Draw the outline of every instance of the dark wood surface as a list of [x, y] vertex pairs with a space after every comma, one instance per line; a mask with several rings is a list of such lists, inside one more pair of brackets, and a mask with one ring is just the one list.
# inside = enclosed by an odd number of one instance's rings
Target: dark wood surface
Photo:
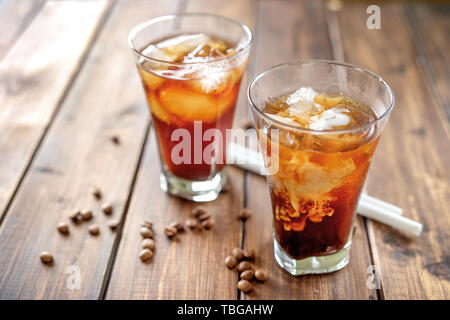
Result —
[[[441, 3], [379, 1], [382, 30], [366, 29], [367, 6], [375, 1], [217, 0], [43, 1], [0, 1], [1, 32], [0, 58], [0, 299], [348, 299], [450, 299], [450, 212], [449, 207], [450, 107], [448, 41], [450, 26], [450, 5]], [[166, 195], [159, 187], [159, 161], [152, 126], [139, 80], [125, 39], [131, 27], [141, 21], [172, 12], [207, 12], [221, 14], [248, 24], [255, 36], [251, 58], [242, 85], [235, 118], [235, 127], [249, 116], [245, 92], [249, 80], [268, 67], [282, 62], [312, 58], [342, 60], [368, 68], [383, 76], [396, 93], [396, 107], [385, 130], [369, 173], [367, 189], [370, 194], [403, 207], [405, 216], [424, 223], [424, 231], [418, 239], [409, 238], [388, 227], [359, 217], [351, 251], [351, 262], [344, 270], [326, 275], [292, 277], [280, 269], [274, 260], [271, 239], [271, 211], [267, 185], [263, 178], [237, 168], [229, 168], [230, 186], [217, 200], [206, 205], [217, 223], [211, 231], [187, 232], [176, 242], [169, 241], [161, 231], [170, 221], [186, 219], [196, 204]], [[223, 263], [225, 256], [236, 246], [256, 249], [258, 256], [255, 264], [269, 272], [269, 280], [246, 296], [235, 289], [238, 273], [227, 270]], [[138, 259], [141, 241], [139, 230], [143, 218], [155, 222], [156, 248], [153, 263], [145, 264]], [[71, 233], [64, 237], [55, 230], [58, 222], [66, 219], [72, 208], [93, 208], [95, 217], [92, 221], [71, 227]], [[90, 192], [90, 186], [98, 186], [114, 208], [112, 216], [105, 216]], [[367, 267], [377, 265], [381, 271], [381, 289], [369, 289]], [[72, 290], [67, 286], [70, 265], [79, 267], [81, 288]], [[39, 253], [46, 250], [53, 253], [56, 262], [46, 267], [39, 261]], [[235, 217], [242, 207], [249, 207], [254, 214], [245, 224]], [[89, 236], [87, 226], [94, 223], [100, 225], [100, 236]], [[114, 233], [105, 225], [114, 218], [122, 222]], [[120, 145], [110, 142], [113, 135], [120, 137]]]

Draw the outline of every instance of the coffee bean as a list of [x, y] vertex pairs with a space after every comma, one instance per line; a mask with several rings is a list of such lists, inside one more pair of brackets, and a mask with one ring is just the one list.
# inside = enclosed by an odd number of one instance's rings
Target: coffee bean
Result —
[[65, 222], [60, 222], [58, 225], [57, 230], [62, 234], [68, 234], [69, 232], [69, 228], [68, 224], [64, 223]]
[[113, 135], [111, 138], [111, 141], [116, 145], [120, 145], [120, 139], [117, 135]]
[[144, 238], [152, 238], [154, 237], [154, 233], [150, 228], [146, 227], [141, 227], [140, 232], [141, 236]]
[[201, 224], [204, 229], [208, 230], [212, 228], [214, 224], [213, 220], [210, 217], [209, 219], [202, 221], [202, 223]]
[[252, 268], [250, 263], [247, 261], [243, 261], [239, 263], [238, 267], [238, 271], [241, 272], [245, 271], [246, 270], [250, 270]]
[[144, 220], [141, 224], [141, 226], [146, 227], [151, 229], [153, 227], [153, 223], [147, 220]]
[[198, 227], [198, 223], [196, 219], [188, 219], [186, 220], [186, 224], [190, 229], [194, 229]]
[[200, 221], [204, 221], [211, 218], [211, 214], [209, 213], [204, 213], [202, 214], [197, 217]]
[[153, 251], [155, 248], [155, 241], [153, 239], [147, 238], [142, 241], [142, 248], [144, 249], [148, 249]]
[[152, 259], [153, 257], [153, 251], [152, 251], [148, 249], [144, 249], [140, 252], [139, 256], [141, 260], [141, 261], [146, 262]]
[[265, 281], [267, 279], [267, 275], [265, 271], [261, 269], [259, 269], [255, 271], [255, 278], [259, 281]]
[[100, 230], [98, 226], [96, 225], [90, 225], [88, 229], [88, 230], [90, 234], [95, 236], [99, 234], [100, 232]]
[[244, 258], [243, 251], [241, 248], [237, 247], [233, 249], [232, 253], [235, 258], [239, 261], [243, 259]]
[[177, 232], [176, 228], [171, 227], [167, 227], [164, 229], [164, 233], [170, 238], [174, 237], [175, 236]]
[[81, 217], [81, 214], [79, 210], [76, 210], [72, 212], [69, 216], [69, 217], [73, 222], [77, 223]]
[[83, 220], [86, 221], [91, 219], [93, 215], [91, 210], [85, 209], [83, 210], [82, 210], [80, 214]]
[[92, 194], [96, 200], [101, 200], [102, 196], [102, 194], [99, 188], [95, 187], [92, 187], [92, 191], [91, 189]]
[[53, 255], [51, 253], [44, 251], [45, 252], [41, 252], [40, 257], [41, 261], [46, 264], [53, 262]]
[[233, 256], [227, 256], [225, 259], [225, 263], [227, 267], [227, 268], [232, 269], [237, 265], [237, 261], [235, 257]]
[[202, 207], [198, 207], [193, 209], [191, 215], [195, 217], [199, 217], [201, 215], [207, 213], [206, 208]]
[[102, 212], [103, 210], [104, 214], [109, 215], [113, 212], [113, 208], [111, 204], [107, 203], [104, 203], [102, 206]]
[[179, 222], [173, 221], [175, 222], [172, 222], [169, 226], [169, 228], [173, 228], [176, 229], [177, 232], [184, 232], [185, 230], [183, 224]]
[[238, 282], [237, 287], [239, 290], [245, 293], [249, 292], [253, 289], [252, 286], [249, 281], [243, 279]]
[[255, 257], [255, 250], [251, 249], [244, 249], [243, 252], [243, 257], [249, 260], [253, 260]]
[[254, 271], [252, 270], [247, 270], [243, 271], [240, 275], [241, 279], [247, 280], [249, 281], [253, 279], [254, 275]]
[[113, 220], [108, 223], [108, 227], [113, 230], [114, 230], [119, 226], [120, 222], [119, 220]]
[[238, 214], [239, 219], [240, 219], [244, 221], [248, 219], [251, 215], [251, 213], [249, 209], [245, 208], [243, 208]]

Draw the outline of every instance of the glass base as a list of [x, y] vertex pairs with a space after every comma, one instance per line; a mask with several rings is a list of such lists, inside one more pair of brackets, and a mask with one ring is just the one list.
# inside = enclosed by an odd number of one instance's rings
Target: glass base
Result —
[[213, 177], [207, 180], [199, 181], [186, 180], [173, 175], [164, 167], [160, 177], [160, 185], [163, 191], [176, 196], [196, 202], [206, 202], [215, 200], [222, 190], [222, 186], [226, 185], [227, 179], [226, 169], [224, 169], [219, 172]]
[[344, 268], [349, 262], [349, 252], [351, 241], [350, 239], [341, 250], [333, 254], [322, 256], [318, 256], [310, 257], [299, 260], [294, 259], [288, 256], [280, 247], [274, 238], [274, 253], [277, 263], [286, 271], [291, 274], [296, 276], [301, 275], [330, 273]]

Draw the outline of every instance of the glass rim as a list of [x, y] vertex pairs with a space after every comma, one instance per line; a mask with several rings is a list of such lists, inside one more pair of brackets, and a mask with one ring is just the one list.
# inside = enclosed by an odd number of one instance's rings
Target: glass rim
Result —
[[[253, 35], [249, 27], [246, 25], [230, 18], [215, 14], [201, 13], [182, 13], [180, 14], [173, 14], [165, 15], [150, 19], [136, 25], [131, 29], [128, 35], [128, 45], [133, 52], [144, 59], [160, 63], [176, 66], [205, 65], [213, 64], [229, 60], [238, 57], [247, 51], [250, 47], [253, 41]], [[195, 62], [174, 62], [152, 58], [143, 54], [133, 45], [133, 41], [139, 32], [156, 23], [182, 17], [209, 17], [221, 19], [233, 23], [241, 28], [249, 38], [242, 49], [231, 55], [224, 58], [211, 61]]]
[[[298, 131], [306, 133], [323, 134], [340, 134], [354, 132], [369, 128], [386, 118], [392, 111], [395, 103], [395, 97], [393, 91], [383, 78], [369, 70], [359, 66], [347, 63], [330, 60], [314, 59], [309, 60], [303, 60], [279, 64], [269, 68], [257, 75], [250, 83], [247, 90], [247, 96], [253, 110], [260, 116], [269, 122], [274, 124], [282, 128], [287, 128], [291, 131]], [[379, 81], [387, 90], [389, 94], [391, 102], [388, 108], [376, 119], [360, 126], [347, 129], [328, 129], [320, 130], [301, 127], [288, 124], [281, 122], [270, 117], [260, 110], [258, 108], [253, 100], [251, 93], [251, 89], [255, 86], [258, 81], [269, 73], [288, 66], [303, 65], [305, 64], [325, 64], [346, 67], [365, 73]]]

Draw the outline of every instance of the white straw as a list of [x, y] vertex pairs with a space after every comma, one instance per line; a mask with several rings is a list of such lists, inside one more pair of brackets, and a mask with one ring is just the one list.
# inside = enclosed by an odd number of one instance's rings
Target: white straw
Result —
[[369, 202], [380, 207], [383, 207], [392, 213], [399, 214], [397, 215], [402, 215], [403, 213], [403, 209], [399, 207], [389, 203], [363, 193], [361, 196], [361, 200], [364, 200], [365, 202]]
[[419, 237], [423, 227], [421, 223], [412, 220], [404, 217], [398, 214], [393, 214], [382, 207], [377, 206], [372, 203], [364, 201], [361, 199], [358, 205], [358, 213], [366, 217], [380, 222], [402, 231]]
[[[362, 193], [357, 209], [358, 214], [385, 224], [402, 231], [417, 236], [421, 234], [423, 224], [401, 216], [403, 212], [401, 208], [386, 202]], [[248, 148], [240, 144], [230, 142], [227, 146], [227, 164], [235, 165], [260, 175], [266, 175], [266, 171], [264, 165], [262, 156], [260, 152]]]

